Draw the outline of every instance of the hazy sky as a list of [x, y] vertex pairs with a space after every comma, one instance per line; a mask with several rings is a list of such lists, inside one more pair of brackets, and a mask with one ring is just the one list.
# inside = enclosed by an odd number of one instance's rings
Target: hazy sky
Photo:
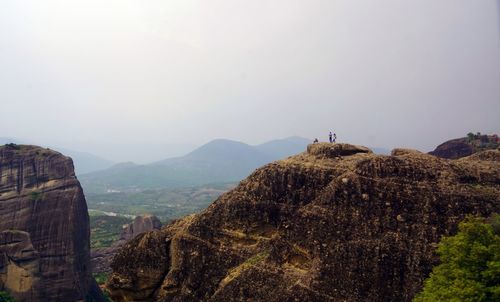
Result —
[[90, 152], [115, 160], [155, 160], [177, 154], [215, 138], [229, 138], [253, 144], [293, 135], [325, 139], [329, 130], [334, 130], [341, 141], [384, 147], [407, 146], [427, 151], [446, 139], [463, 136], [469, 131], [500, 132], [500, 30], [498, 1], [490, 0], [386, 0], [302, 1], [284, 0], [229, 0], [129, 1], [125, 0], [41, 1], [3, 0], [0, 11], [0, 135]]

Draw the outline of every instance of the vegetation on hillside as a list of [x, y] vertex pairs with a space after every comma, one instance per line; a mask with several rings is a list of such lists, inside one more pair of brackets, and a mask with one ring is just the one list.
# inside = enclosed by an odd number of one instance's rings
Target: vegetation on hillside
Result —
[[100, 272], [102, 273], [94, 273], [93, 276], [95, 280], [98, 285], [104, 285], [108, 277], [108, 273]]
[[[234, 185], [219, 185], [176, 189], [146, 190], [135, 192], [125, 192], [101, 194], [85, 194], [89, 208], [91, 235], [91, 248], [98, 248], [108, 247], [117, 240], [122, 230], [122, 226], [131, 222], [133, 216], [148, 214], [156, 215], [163, 223], [167, 223], [173, 219], [179, 218], [205, 209], [205, 208], [224, 192], [230, 189]], [[117, 216], [108, 216], [112, 214]]]
[[120, 192], [100, 194], [87, 193], [86, 197], [89, 209], [120, 214], [134, 215], [151, 214], [156, 215], [160, 220], [164, 222], [200, 211], [205, 208], [219, 196], [234, 186], [230, 184], [224, 184], [222, 185], [207, 186], [173, 189], [143, 190], [135, 192]]
[[130, 223], [132, 219], [118, 216], [98, 216], [90, 215], [91, 241], [91, 248], [100, 248], [107, 247], [111, 246], [113, 242], [117, 241], [122, 230], [123, 225]]
[[484, 135], [479, 132], [475, 134], [471, 132], [470, 131], [467, 135], [466, 139], [467, 143], [471, 145], [478, 151], [491, 149], [495, 149], [500, 147], [500, 143], [498, 141], [498, 136], [496, 135]]
[[103, 272], [99, 273], [94, 273], [93, 276], [96, 282], [101, 288], [102, 292], [103, 292], [105, 301], [108, 302], [112, 302], [111, 298], [109, 297], [109, 293], [104, 287], [104, 285], [108, 277], [108, 273], [104, 273]]
[[475, 301], [479, 302], [500, 301], [500, 215], [494, 215], [490, 220], [469, 217], [460, 224], [458, 233], [454, 236], [442, 238], [437, 251], [440, 257], [441, 264], [435, 267], [430, 276], [424, 283], [424, 290], [414, 298], [414, 302], [449, 301]]
[[11, 297], [10, 294], [4, 291], [0, 291], [0, 302], [15, 302], [14, 298]]

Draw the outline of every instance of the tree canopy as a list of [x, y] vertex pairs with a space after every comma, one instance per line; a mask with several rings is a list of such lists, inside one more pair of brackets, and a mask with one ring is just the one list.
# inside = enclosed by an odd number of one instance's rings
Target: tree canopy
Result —
[[441, 240], [437, 250], [441, 263], [434, 268], [430, 276], [424, 283], [423, 291], [415, 297], [414, 302], [441, 301], [475, 301], [500, 301], [500, 215], [495, 215], [488, 219], [469, 217], [459, 224], [459, 231], [455, 236], [445, 237]]

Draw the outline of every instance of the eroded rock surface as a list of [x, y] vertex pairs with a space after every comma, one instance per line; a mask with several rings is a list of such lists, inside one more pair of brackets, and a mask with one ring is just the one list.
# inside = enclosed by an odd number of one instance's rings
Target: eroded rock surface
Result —
[[486, 216], [500, 210], [500, 162], [488, 160], [497, 155], [479, 156], [452, 161], [409, 150], [396, 151], [393, 156], [374, 155], [367, 148], [342, 144], [313, 144], [305, 153], [266, 165], [253, 173], [236, 188], [222, 196], [202, 213], [189, 216], [168, 225], [160, 231], [145, 233], [127, 243], [112, 263], [113, 273], [108, 280], [107, 287], [115, 301], [410, 301], [419, 290], [436, 262], [435, 247], [441, 236], [453, 234], [459, 222], [468, 214]]
[[[34, 146], [12, 145], [10, 146], [0, 146], [0, 290], [7, 290], [19, 301], [82, 301], [89, 295], [93, 280], [90, 272], [89, 249], [89, 221], [86, 203], [81, 187], [75, 176], [71, 159], [53, 151]], [[101, 297], [96, 293], [98, 302]]]

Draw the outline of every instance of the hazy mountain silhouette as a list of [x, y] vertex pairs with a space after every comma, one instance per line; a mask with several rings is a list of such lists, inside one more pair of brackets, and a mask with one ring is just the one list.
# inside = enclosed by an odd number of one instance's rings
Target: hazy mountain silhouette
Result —
[[300, 137], [293, 136], [288, 138], [270, 141], [254, 147], [261, 152], [269, 156], [274, 158], [275, 160], [279, 159], [299, 153], [305, 151], [305, 147], [311, 142], [311, 140]]
[[115, 163], [111, 161], [95, 155], [87, 152], [81, 152], [67, 149], [63, 148], [57, 148], [56, 146], [55, 150], [72, 158], [74, 163], [75, 169], [75, 174], [80, 175], [101, 170], [106, 169], [114, 165]]
[[245, 177], [257, 168], [267, 163], [304, 151], [310, 141], [299, 137], [292, 137], [284, 139], [274, 140], [257, 146], [253, 146], [240, 142], [224, 139], [216, 139], [198, 148], [184, 156], [162, 160], [148, 165], [124, 164], [116, 165], [108, 169], [83, 175], [79, 177], [85, 189], [90, 192], [100, 192], [110, 190], [131, 190], [149, 188], [168, 188], [199, 185], [213, 183], [237, 182]]

